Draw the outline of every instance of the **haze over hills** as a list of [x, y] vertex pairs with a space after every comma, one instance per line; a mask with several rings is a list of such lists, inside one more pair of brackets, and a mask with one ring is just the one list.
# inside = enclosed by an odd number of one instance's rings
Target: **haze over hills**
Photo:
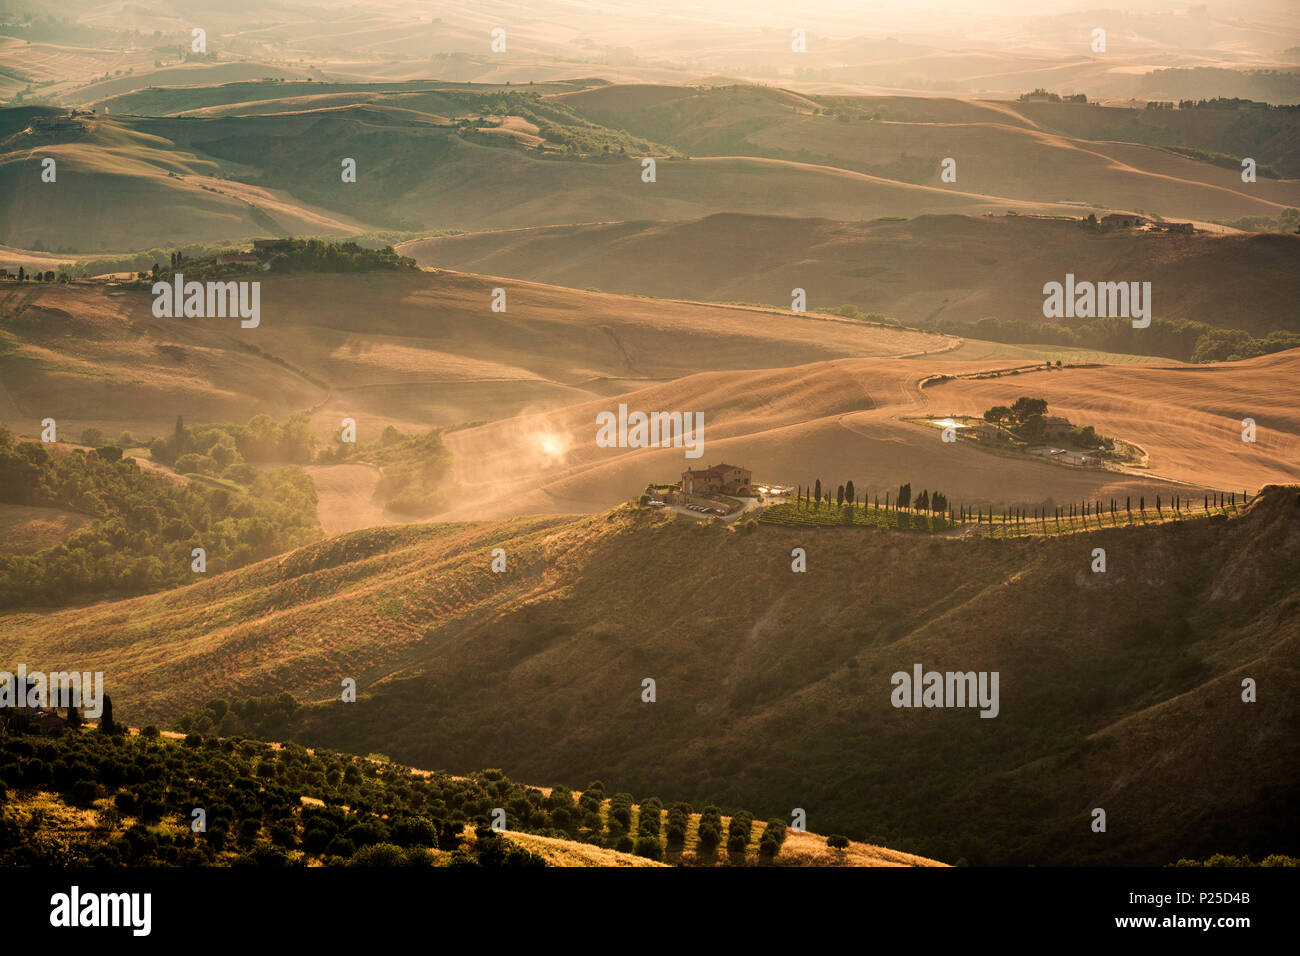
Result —
[[[1019, 201], [904, 182], [830, 166], [754, 157], [659, 158], [655, 183], [642, 182], [641, 151], [616, 155], [563, 159], [504, 144], [496, 129], [470, 139], [444, 117], [386, 106], [360, 105], [292, 113], [197, 119], [112, 117], [55, 120], [56, 128], [0, 117], [13, 132], [0, 146], [0, 200], [22, 217], [7, 216], [0, 241], [19, 247], [79, 251], [84, 241], [84, 209], [90, 204], [101, 218], [97, 250], [157, 247], [160, 243], [204, 236], [211, 240], [261, 234], [334, 234], [372, 229], [474, 229], [657, 217], [688, 218], [723, 210], [777, 213], [799, 208], [810, 215], [904, 216], [955, 210], [978, 214], [995, 209], [1060, 214], [1076, 211], [1051, 199]], [[24, 189], [39, 178], [46, 154], [62, 163], [61, 189]], [[343, 157], [358, 161], [357, 182], [342, 183], [339, 170]], [[118, 197], [134, 206], [147, 204], [151, 218], [123, 217]], [[1264, 207], [1246, 202], [1241, 213], [1259, 213]], [[595, 134], [626, 140], [626, 133]]]
[[[852, 478], [861, 494], [882, 496], [907, 481], [920, 488], [942, 485], [950, 498], [981, 508], [1145, 495], [1192, 493], [1198, 488], [1235, 489], [1243, 483], [1300, 482], [1300, 419], [1289, 398], [1288, 384], [1300, 370], [1300, 349], [1242, 363], [1223, 366], [1086, 367], [1047, 372], [1041, 366], [998, 377], [978, 377], [1016, 363], [942, 363], [880, 359], [839, 360], [779, 370], [700, 374], [616, 397], [630, 409], [693, 409], [705, 415], [703, 460], [685, 461], [681, 448], [599, 448], [594, 445], [596, 414], [615, 405], [609, 398], [466, 429], [445, 436], [463, 495], [451, 513], [455, 518], [588, 509], [593, 501], [607, 507], [636, 494], [649, 482], [675, 480], [682, 469], [722, 461], [747, 463], [758, 481], [791, 485]], [[1047, 397], [1052, 412], [1140, 445], [1148, 455], [1146, 467], [1126, 473], [1061, 467], [1029, 456], [1002, 456], [971, 445], [942, 443], [938, 433], [910, 420], [954, 414], [976, 415], [1027, 394]], [[1269, 428], [1268, 437], [1248, 446], [1240, 440], [1241, 418], [1249, 415]], [[931, 368], [954, 378], [920, 387]]]
[[[13, 132], [0, 143], [0, 190], [6, 210], [0, 238], [9, 244], [44, 250], [91, 251], [156, 247], [165, 239], [173, 243], [227, 238], [271, 231], [331, 235], [359, 233], [366, 226], [347, 216], [324, 211], [276, 190], [225, 180], [213, 159], [181, 150], [148, 129], [107, 119], [61, 120], [50, 110], [33, 108], [14, 111], [18, 116], [0, 115], [0, 123]], [[59, 178], [46, 191], [27, 187], [40, 182], [43, 161], [54, 159]], [[149, 209], [148, 218], [126, 216], [130, 209]], [[99, 237], [94, 244], [86, 244], [87, 234]], [[57, 130], [41, 124], [45, 119], [57, 125]]]
[[[1298, 180], [1272, 178], [1272, 163], [1291, 177], [1300, 111], [1248, 111], [1239, 123], [1224, 126], [1221, 110], [1138, 111], [1073, 104], [808, 96], [773, 88], [613, 86], [594, 79], [516, 87], [438, 83], [252, 83], [151, 89], [111, 98], [108, 115], [69, 117], [44, 107], [0, 112], [0, 208], [8, 212], [0, 242], [21, 248], [86, 252], [265, 234], [353, 235], [376, 230], [475, 230], [581, 222], [691, 218], [723, 211], [850, 219], [1007, 211], [1074, 216], [1117, 209], [1201, 222], [1275, 218], [1300, 205]], [[47, 157], [61, 163], [60, 189], [25, 189]], [[1236, 164], [1242, 154], [1253, 156], [1265, 171], [1256, 183], [1243, 184]], [[654, 183], [641, 181], [643, 156], [658, 156]], [[356, 182], [343, 182], [339, 166], [346, 157], [357, 162]], [[153, 211], [148, 221], [121, 213], [139, 204]], [[956, 181], [940, 178], [944, 159], [955, 161]], [[97, 242], [85, 246], [87, 209]], [[1150, 120], [1149, 113], [1178, 113], [1177, 119]]]
[[[88, 425], [116, 434], [125, 428], [147, 436], [167, 433], [178, 414], [190, 421], [245, 420], [262, 411], [278, 417], [309, 407], [320, 435], [336, 434], [341, 417], [355, 417], [366, 436], [392, 423], [411, 430], [512, 416], [522, 411], [554, 408], [705, 370], [765, 368], [778, 350], [785, 360], [809, 362], [845, 356], [905, 355], [953, 348], [958, 339], [812, 314], [796, 318], [776, 310], [655, 301], [449, 272], [400, 274], [264, 276], [261, 280], [261, 322], [257, 329], [242, 329], [238, 320], [155, 319], [148, 285], [133, 290], [101, 285], [0, 284], [0, 315], [3, 418], [24, 433], [52, 414], [75, 434]], [[506, 289], [507, 312], [492, 311], [493, 288]]]
[[[608, 449], [594, 446], [596, 413], [616, 408], [692, 410], [705, 416], [703, 463], [744, 461], [762, 481], [790, 484], [853, 475], [863, 491], [883, 492], [902, 483], [941, 484], [967, 504], [983, 506], [1175, 493], [1179, 485], [1229, 491], [1298, 480], [1300, 421], [1287, 403], [1288, 383], [1296, 374], [1297, 350], [1224, 366], [1075, 367], [1051, 372], [1013, 356], [954, 362], [944, 354], [963, 340], [820, 314], [625, 297], [466, 274], [440, 273], [275, 276], [263, 280], [261, 325], [241, 330], [236, 320], [154, 319], [148, 293], [93, 285], [8, 287], [0, 292], [4, 379], [0, 408], [18, 433], [34, 434], [41, 419], [53, 416], [69, 436], [91, 426], [108, 434], [167, 435], [177, 415], [190, 422], [235, 421], [308, 409], [317, 438], [330, 446], [344, 418], [353, 418], [366, 441], [391, 424], [406, 432], [486, 421], [445, 435], [459, 489], [446, 514], [458, 519], [601, 510], [635, 495], [649, 482], [673, 480], [687, 464], [680, 448]], [[1148, 458], [1145, 470], [1131, 473], [1067, 468], [1026, 456], [1004, 457], [971, 446], [942, 444], [935, 433], [906, 419], [981, 412], [1025, 394], [1046, 397], [1053, 412], [1141, 446]], [[322, 496], [321, 521], [330, 532], [397, 520], [370, 503], [380, 472], [361, 464], [338, 464], [311, 470]], [[1241, 418], [1257, 420], [1261, 438], [1248, 447], [1238, 440]], [[491, 311], [492, 288], [506, 289], [508, 311]], [[791, 367], [769, 368], [775, 350]], [[955, 379], [920, 387], [938, 374]]]
[[[434, 73], [449, 80], [495, 82], [553, 79], [598, 71], [616, 81], [679, 83], [720, 76], [797, 85], [806, 91], [983, 94], [1003, 99], [1032, 87], [1053, 85], [1102, 97], [1178, 98], [1223, 95], [1295, 102], [1295, 54], [1300, 25], [1286, 0], [1271, 0], [1226, 14], [1203, 4], [1176, 10], [1156, 2], [1131, 1], [1125, 10], [1078, 10], [1065, 3], [1036, 4], [1030, 9], [1013, 2], [915, 8], [831, 2], [793, 11], [783, 4], [724, 4], [706, 8], [672, 0], [648, 16], [640, 5], [612, 0], [575, 19], [572, 7], [546, 0], [522, 16], [514, 5], [496, 0], [446, 5], [433, 14], [413, 0], [375, 7], [290, 0], [260, 11], [251, 25], [244, 9], [164, 1], [149, 10], [77, 2], [54, 11], [16, 9], [0, 20], [0, 32], [17, 40], [4, 51], [13, 64], [2, 92], [31, 94], [41, 90], [68, 103], [83, 103], [88, 91], [108, 79], [146, 85], [189, 60], [222, 67], [251, 67], [269, 75], [309, 75], [321, 80], [407, 79]], [[190, 30], [202, 23], [207, 51], [193, 57]], [[492, 28], [506, 26], [508, 43], [494, 50]], [[793, 51], [792, 27], [805, 31], [805, 51]], [[1106, 49], [1094, 49], [1093, 30], [1106, 30]]]
[[[1159, 148], [1116, 150], [1120, 140], [1158, 147], [1196, 147], [1216, 153], [1243, 151], [1261, 163], [1280, 165], [1292, 178], [1299, 173], [1292, 148], [1300, 120], [1295, 112], [1273, 112], [1230, 119], [1197, 116], [1214, 110], [1145, 111], [1078, 104], [1024, 103], [896, 97], [809, 97], [767, 87], [679, 88], [613, 85], [557, 94], [553, 98], [589, 118], [673, 146], [692, 155], [751, 155], [819, 163], [949, 189], [1032, 201], [1064, 200], [1123, 209], [1139, 208], [1173, 218], [1217, 219], [1262, 202], [1296, 206], [1300, 191], [1295, 181], [1244, 184], [1235, 172]], [[943, 157], [956, 157], [956, 182], [946, 186], [940, 175]]]
[[1155, 317], [1196, 319], [1216, 326], [1246, 328], [1257, 333], [1300, 328], [1294, 304], [1300, 296], [1300, 236], [1270, 234], [1220, 236], [1151, 234], [1129, 230], [1103, 233], [1075, 222], [1008, 217], [923, 216], [909, 221], [846, 222], [820, 219], [721, 214], [694, 221], [605, 223], [490, 232], [410, 241], [399, 248], [420, 264], [626, 293], [787, 304], [793, 288], [805, 288], [810, 308], [833, 308], [846, 303], [918, 326], [938, 321], [974, 322], [986, 316], [1043, 322], [1044, 283], [1064, 282], [1067, 270], [1082, 281], [1142, 279], [1151, 282]]
[[[454, 0], [435, 9], [414, 0], [30, 4], [0, 8], [0, 669], [102, 671], [121, 718], [197, 734], [183, 742], [112, 738], [60, 713], [0, 710], [0, 862], [471, 863], [505, 858], [484, 814], [503, 806], [532, 823], [527, 846], [552, 860], [612, 865], [665, 856], [658, 835], [613, 825], [602, 795], [571, 805], [509, 777], [739, 807], [873, 844], [869, 850], [803, 834], [788, 863], [1162, 866], [1188, 856], [1300, 854], [1295, 766], [1300, 755], [1300, 407], [1300, 12], [1291, 0], [1079, 9], [1063, 0], [985, 0], [975, 5], [592, 0]], [[597, 428], [629, 412], [687, 425], [676, 445]], [[210, 837], [185, 829], [186, 808], [217, 801], [251, 813]], [[1050, 283], [1092, 286], [1102, 309], [1044, 313]], [[900, 700], [893, 685], [918, 671], [940, 674], [936, 688]], [[479, 826], [468, 856], [442, 822]], [[383, 756], [472, 778], [398, 771]], [[171, 317], [153, 290], [181, 279]], [[767, 862], [743, 838], [734, 864]]]

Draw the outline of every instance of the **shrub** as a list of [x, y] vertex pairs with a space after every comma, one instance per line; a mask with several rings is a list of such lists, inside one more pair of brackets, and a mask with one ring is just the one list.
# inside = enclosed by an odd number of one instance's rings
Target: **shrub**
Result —
[[424, 819], [415, 817], [400, 818], [392, 824], [391, 829], [393, 842], [402, 847], [410, 847], [414, 846], [427, 847], [437, 846], [437, 834], [433, 824]]
[[721, 840], [721, 835], [719, 830], [711, 823], [706, 823], [702, 821], [698, 830], [698, 844], [700, 848], [706, 851], [710, 851], [715, 850]]
[[330, 842], [326, 848], [325, 855], [329, 856], [346, 857], [351, 857], [356, 853], [356, 848], [352, 842], [345, 837], [339, 836], [335, 836]]
[[658, 798], [650, 798], [641, 805], [638, 823], [638, 834], [656, 837], [660, 834], [661, 826], [662, 804]]
[[634, 851], [635, 855], [657, 861], [663, 861], [663, 847], [657, 838], [650, 836], [642, 835], [635, 840]]
[[776, 844], [778, 848], [784, 843], [787, 835], [787, 824], [782, 818], [772, 818], [767, 823], [763, 832], [762, 840], [773, 840]]
[[89, 806], [100, 797], [102, 792], [100, 786], [91, 780], [80, 780], [73, 784], [70, 794], [74, 803], [81, 806]]
[[382, 843], [363, 847], [355, 852], [348, 861], [347, 865], [353, 867], [392, 867], [408, 865], [408, 857], [402, 848], [390, 843]]

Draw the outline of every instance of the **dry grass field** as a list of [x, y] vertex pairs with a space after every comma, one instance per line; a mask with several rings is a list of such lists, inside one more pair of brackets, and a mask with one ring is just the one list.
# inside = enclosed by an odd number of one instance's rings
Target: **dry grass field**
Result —
[[[1016, 363], [870, 359], [837, 361], [759, 372], [708, 373], [545, 414], [509, 419], [447, 435], [459, 483], [467, 492], [450, 514], [458, 516], [580, 510], [584, 502], [615, 503], [637, 494], [648, 482], [674, 480], [683, 468], [724, 461], [751, 467], [756, 480], [785, 484], [837, 483], [852, 479], [860, 493], [882, 496], [907, 481], [916, 489], [940, 487], [955, 501], [982, 508], [1146, 496], [1199, 493], [1200, 488], [1255, 491], [1265, 483], [1300, 481], [1300, 419], [1289, 402], [1288, 382], [1296, 375], [1300, 354], [1294, 350], [1244, 363], [1214, 366], [1132, 365], [1028, 371], [985, 378], [960, 378], [919, 387], [928, 375], [969, 376], [1016, 368]], [[1140, 445], [1149, 456], [1146, 470], [1127, 473], [1066, 467], [1034, 458], [996, 454], [969, 443], [943, 444], [938, 433], [906, 419], [954, 414], [978, 415], [991, 406], [1010, 404], [1022, 395], [1047, 398], [1051, 412]], [[685, 459], [681, 448], [628, 449], [595, 447], [595, 415], [622, 402], [632, 410], [693, 410], [705, 413], [705, 451], [699, 463]], [[1264, 429], [1253, 446], [1240, 442], [1240, 420], [1250, 415]]]
[[[1158, 867], [1225, 854], [1289, 859], [1300, 844], [1300, 402], [1300, 11], [1291, 0], [1092, 9], [1070, 0], [968, 4], [453, 0], [27, 3], [0, 11], [0, 671], [98, 672], [113, 703], [98, 726], [25, 708], [0, 716], [0, 863], [10, 866], [387, 865], [613, 867]], [[154, 280], [255, 285], [258, 317], [156, 317]], [[610, 442], [605, 416], [694, 421], [687, 442]], [[1047, 283], [1089, 283], [1120, 315], [1044, 316]], [[751, 487], [698, 487], [684, 470], [740, 465]], [[767, 827], [796, 819], [775, 860]], [[213, 826], [187, 828], [197, 806]]]
[[90, 523], [91, 519], [86, 516], [55, 508], [0, 503], [0, 554], [12, 555], [31, 554], [56, 545]]
[[827, 309], [849, 304], [915, 325], [938, 320], [973, 322], [986, 316], [1042, 323], [1045, 282], [1064, 282], [1067, 271], [1090, 281], [1150, 281], [1154, 316], [1169, 319], [1191, 319], [1263, 333], [1298, 326], [1293, 304], [1300, 295], [1300, 235], [1168, 235], [1126, 231], [1100, 234], [1075, 222], [1014, 217], [925, 216], [907, 221], [854, 222], [730, 214], [683, 222], [619, 222], [467, 234], [406, 242], [400, 249], [421, 264], [608, 291], [722, 301], [733, 300], [789, 304], [793, 287], [806, 289], [809, 309]]
[[[169, 431], [177, 414], [192, 422], [247, 419], [261, 412], [278, 417], [309, 407], [320, 435], [336, 434], [342, 416], [356, 417], [364, 439], [391, 423], [409, 430], [512, 416], [527, 410], [552, 409], [705, 370], [763, 368], [777, 355], [796, 363], [846, 356], [906, 355], [952, 348], [958, 339], [872, 326], [831, 317], [600, 294], [481, 276], [441, 272], [404, 274], [262, 276], [260, 327], [242, 330], [237, 320], [154, 319], [150, 293], [102, 285], [0, 285], [3, 385], [12, 409], [5, 418], [17, 432], [28, 432], [49, 414], [74, 433], [92, 425], [114, 435], [125, 427], [144, 437]], [[507, 312], [491, 312], [492, 290], [506, 289]]]
[[[1013, 346], [988, 345], [977, 362], [949, 354], [962, 340], [810, 313], [621, 296], [449, 272], [403, 275], [273, 277], [263, 280], [262, 325], [245, 331], [233, 320], [153, 319], [148, 294], [99, 285], [5, 287], [0, 293], [6, 419], [18, 433], [33, 434], [42, 418], [53, 415], [66, 435], [91, 427], [145, 437], [168, 433], [177, 414], [194, 424], [310, 409], [318, 437], [331, 441], [344, 417], [354, 418], [365, 441], [390, 424], [416, 433], [434, 425], [486, 422], [445, 436], [462, 494], [444, 515], [456, 519], [602, 510], [639, 493], [649, 481], [673, 480], [689, 462], [680, 448], [597, 448], [595, 416], [623, 404], [646, 411], [697, 411], [705, 414], [704, 457], [698, 464], [739, 461], [763, 481], [793, 484], [853, 479], [860, 490], [879, 495], [903, 483], [941, 488], [955, 500], [981, 508], [1214, 489], [1255, 491], [1265, 483], [1295, 481], [1300, 422], [1284, 398], [1298, 358], [1291, 352], [1221, 366], [1186, 366], [1170, 362], [1038, 370]], [[1150, 458], [1145, 472], [1129, 474], [1064, 467], [1035, 459], [998, 456], [966, 443], [943, 445], [935, 433], [906, 419], [933, 415], [974, 414], [1022, 395], [1047, 398], [1053, 412], [1141, 446]], [[315, 469], [323, 525], [333, 532], [392, 522], [372, 499], [376, 476], [361, 465]], [[1252, 416], [1261, 428], [1255, 445], [1240, 443], [1240, 420]], [[490, 312], [491, 289], [506, 288], [508, 312]], [[919, 387], [937, 374], [956, 378]], [[767, 368], [776, 355], [792, 367]]]
[[[1249, 191], [1230, 182], [1231, 171], [1146, 146], [1123, 149], [1049, 133], [1012, 120], [992, 105], [967, 104], [977, 118], [968, 124], [904, 120], [837, 122], [794, 93], [746, 92], [761, 99], [757, 118], [722, 94], [689, 93], [686, 100], [704, 99], [708, 117], [698, 142], [671, 123], [616, 121], [603, 112], [592, 113], [619, 136], [666, 143], [692, 158], [659, 157], [655, 183], [641, 182], [640, 153], [554, 156], [539, 151], [547, 139], [527, 117], [502, 116], [500, 127], [466, 139], [448, 118], [472, 113], [459, 90], [341, 90], [275, 99], [215, 103], [177, 116], [96, 115], [61, 131], [22, 129], [0, 142], [0, 187], [10, 231], [0, 233], [6, 244], [97, 252], [125, 245], [149, 249], [165, 235], [173, 241], [246, 237], [260, 233], [346, 235], [382, 228], [483, 230], [592, 222], [692, 219], [720, 212], [850, 219], [956, 214], [1079, 215], [1081, 207], [1100, 213], [1123, 208], [1196, 221], [1279, 214], [1300, 201], [1295, 181], [1265, 180]], [[56, 158], [65, 172], [60, 189], [19, 190], [38, 156]], [[349, 189], [339, 182], [334, 156], [359, 157], [363, 173]], [[939, 161], [952, 155], [961, 159], [957, 183], [939, 180]], [[144, 204], [154, 211], [150, 222], [122, 213]], [[557, 103], [582, 105], [582, 93], [555, 94]], [[869, 112], [886, 106], [866, 98], [854, 107]], [[371, 159], [380, 140], [388, 156], [382, 163]], [[188, 101], [158, 104], [162, 112]]]
[[[685, 799], [751, 807], [760, 819], [802, 805], [819, 832], [845, 831], [944, 860], [1164, 859], [1169, 832], [1199, 832], [1196, 848], [1266, 828], [1248, 807], [1294, 754], [1282, 717], [1251, 721], [1232, 705], [1244, 673], [1281, 695], [1294, 688], [1294, 580], [1280, 574], [1300, 549], [1295, 487], [1268, 491], [1241, 517], [1018, 540], [948, 539], [909, 534], [760, 527], [752, 534], [681, 526], [667, 517], [627, 508], [597, 516], [379, 529], [345, 535], [176, 591], [51, 613], [12, 613], [0, 618], [0, 652], [9, 657], [103, 671], [120, 713], [134, 722], [167, 721], [210, 698], [287, 692], [317, 704], [305, 711], [294, 739], [349, 752], [383, 751], [404, 762], [468, 773], [489, 752], [517, 779], [611, 779], [635, 793], [672, 791]], [[1002, 706], [994, 736], [974, 713], [948, 712], [940, 722], [889, 708], [888, 674], [916, 660], [942, 667], [973, 660], [1002, 673]], [[1150, 822], [1119, 851], [1075, 835], [1077, 794], [1110, 779], [1107, 807]], [[795, 589], [783, 586], [792, 546], [809, 548], [809, 573]], [[1127, 773], [1155, 739], [1166, 758], [1140, 776]], [[1204, 797], [1194, 805], [1169, 803], [1167, 793], [1195, 779]], [[340, 711], [338, 680], [356, 676], [362, 703]], [[658, 680], [660, 702], [651, 709], [639, 701], [640, 679], [649, 672]], [[929, 833], [940, 818], [973, 821], [961, 837]], [[1094, 545], [1112, 556], [1106, 576], [1087, 573]], [[490, 572], [490, 550], [501, 545], [509, 554], [507, 574]], [[1231, 805], [1240, 809], [1202, 832], [1194, 823]], [[1254, 767], [1250, 793], [1241, 790], [1246, 765]], [[889, 569], [887, 585], [870, 576], [873, 568]]]
[[[1206, 488], [1252, 490], [1269, 483], [1300, 483], [1300, 411], [1294, 399], [1294, 383], [1300, 374], [1300, 350], [1292, 350], [1243, 362], [1198, 366], [1172, 364], [1069, 369], [1026, 373], [1014, 379], [957, 379], [933, 385], [928, 391], [936, 406], [957, 414], [979, 414], [992, 405], [1001, 403], [1013, 391], [1047, 399], [1052, 412], [1095, 427], [1101, 434], [1122, 436], [1148, 452], [1150, 475]], [[1242, 442], [1242, 420], [1249, 417], [1257, 424], [1255, 443]]]
[[[1278, 214], [1283, 208], [1300, 205], [1300, 180], [1270, 180], [1244, 185], [1236, 172], [1149, 146], [1075, 138], [1029, 120], [1023, 104], [972, 100], [866, 96], [836, 100], [877, 119], [843, 122], [815, 112], [821, 104], [791, 91], [757, 88], [703, 90], [689, 87], [613, 86], [556, 94], [555, 98], [602, 122], [613, 123], [683, 148], [695, 156], [734, 154], [796, 158], [858, 171], [889, 170], [909, 182], [1005, 200], [1068, 200], [1098, 207], [1143, 210], [1170, 218], [1209, 219]], [[1127, 125], [1123, 111], [1109, 111], [1111, 134], [1100, 139], [1123, 140]], [[957, 159], [957, 182], [946, 184], [940, 180], [940, 161], [947, 156]]]

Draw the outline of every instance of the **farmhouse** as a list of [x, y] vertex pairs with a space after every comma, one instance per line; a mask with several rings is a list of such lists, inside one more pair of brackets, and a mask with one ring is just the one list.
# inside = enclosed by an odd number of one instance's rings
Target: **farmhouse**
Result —
[[1112, 213], [1102, 217], [1100, 223], [1103, 229], [1118, 228], [1127, 228], [1145, 225], [1147, 221], [1144, 217], [1127, 213]]
[[268, 253], [294, 249], [296, 244], [294, 239], [276, 239], [262, 240], [260, 239], [253, 242], [253, 250], [255, 254], [262, 253]]
[[749, 497], [753, 495], [751, 484], [751, 469], [725, 464], [718, 464], [705, 469], [688, 469], [682, 473], [681, 489], [684, 494], [719, 494]]
[[991, 441], [1010, 441], [1015, 437], [1004, 428], [998, 425], [985, 422], [969, 426], [971, 433], [980, 440]]

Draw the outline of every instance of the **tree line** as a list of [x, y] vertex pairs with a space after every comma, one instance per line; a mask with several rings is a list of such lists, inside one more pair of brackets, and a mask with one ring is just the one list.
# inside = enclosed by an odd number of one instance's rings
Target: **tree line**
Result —
[[[871, 507], [882, 508], [879, 494], [870, 501], [865, 493], [859, 496], [854, 483], [851, 479], [838, 485], [833, 499], [828, 484], [824, 492], [821, 479], [817, 478], [811, 488], [805, 488], [802, 484], [797, 486], [796, 505], [805, 510], [817, 511], [824, 507], [829, 509], [833, 500], [835, 508]], [[891, 499], [891, 492], [886, 492], [883, 510], [899, 510], [930, 514], [944, 514], [949, 512], [950, 504], [947, 496], [937, 490], [933, 492], [923, 489], [913, 497], [911, 482], [899, 486], [896, 496]]]
[[[1144, 519], [1147, 513], [1147, 496], [1138, 496], [1136, 510], [1132, 496], [1126, 497], [1122, 509], [1117, 499], [1082, 500], [1064, 506], [1044, 504], [1036, 507], [1005, 505], [1000, 511], [992, 506], [974, 508], [960, 503], [954, 504], [942, 491], [922, 489], [914, 494], [910, 482], [900, 485], [896, 493], [887, 490], [882, 503], [880, 495], [858, 494], [852, 479], [838, 486], [833, 497], [818, 478], [811, 487], [797, 486], [796, 507], [809, 511], [834, 508], [845, 510], [857, 507], [943, 516], [955, 523], [1018, 525], [1038, 524], [1045, 532], [1049, 518], [1055, 521], [1058, 529], [1062, 519], [1102, 522], [1107, 515], [1115, 525], [1121, 512], [1130, 518], [1135, 511]], [[1168, 498], [1156, 493], [1152, 509], [1157, 517], [1190, 515], [1195, 512], [1194, 497], [1180, 494]], [[1235, 492], [1203, 493], [1202, 513], [1245, 507], [1252, 499], [1244, 490], [1239, 502]], [[1021, 409], [1036, 408], [1034, 399], [1020, 399], [1031, 404]]]

